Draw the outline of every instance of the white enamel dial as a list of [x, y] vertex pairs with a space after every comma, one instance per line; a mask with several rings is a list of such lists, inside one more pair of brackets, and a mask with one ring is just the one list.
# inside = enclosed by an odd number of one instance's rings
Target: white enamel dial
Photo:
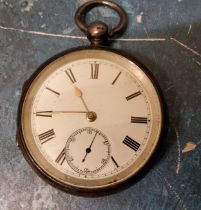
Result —
[[83, 188], [99, 188], [121, 182], [137, 172], [147, 161], [156, 147], [161, 132], [162, 120], [161, 107], [157, 92], [151, 81], [143, 71], [134, 63], [120, 55], [104, 50], [88, 49], [69, 53], [55, 60], [46, 66], [44, 68], [33, 81], [26, 95], [23, 107], [22, 116], [22, 124], [25, 143], [31, 155], [36, 162], [45, 172], [48, 176], [53, 177], [61, 183], [67, 185]]

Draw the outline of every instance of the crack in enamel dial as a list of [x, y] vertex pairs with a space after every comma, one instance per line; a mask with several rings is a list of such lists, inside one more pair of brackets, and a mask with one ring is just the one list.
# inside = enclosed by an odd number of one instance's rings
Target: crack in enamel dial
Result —
[[23, 103], [21, 119], [23, 138], [24, 144], [31, 157], [47, 178], [57, 180], [59, 184], [65, 187], [69, 186], [84, 189], [95, 189], [107, 187], [122, 182], [139, 171], [145, 164], [148, 160], [153, 152], [159, 140], [162, 126], [162, 110], [158, 93], [153, 83], [140, 67], [128, 59], [116, 53], [107, 50], [89, 49], [71, 51], [53, 60], [41, 69], [40, 73], [34, 78], [25, 96]]

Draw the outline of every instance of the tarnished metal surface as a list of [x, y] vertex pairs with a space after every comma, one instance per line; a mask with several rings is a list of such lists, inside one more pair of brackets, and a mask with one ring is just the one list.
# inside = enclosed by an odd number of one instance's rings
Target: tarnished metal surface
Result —
[[[187, 209], [197, 210], [201, 209], [201, 105], [201, 43], [200, 39], [201, 27], [201, 2], [197, 0], [188, 1], [184, 0], [160, 0], [152, 1], [148, 0], [136, 1], [131, 0], [117, 1], [127, 12], [129, 19], [129, 23], [123, 37], [113, 43], [113, 47], [119, 49], [125, 49], [125, 52], [134, 56], [142, 63], [149, 68], [160, 84], [167, 106], [169, 117], [167, 124], [167, 131], [162, 140], [158, 153], [151, 170], [129, 188], [117, 193], [102, 197], [85, 198], [67, 194], [55, 189], [44, 182], [34, 173], [25, 161], [15, 142], [17, 107], [24, 83], [40, 64], [55, 54], [68, 48], [80, 46], [89, 44], [87, 40], [76, 26], [74, 22], [74, 14], [77, 8], [86, 1], [82, 0], [59, 1], [47, 0], [40, 1], [36, 0], [21, 1], [9, 0], [0, 0], [0, 139], [0, 209], [4, 210], [33, 209], [87, 209], [120, 210], [125, 209], [148, 210], [168, 210], [174, 209], [178, 210]], [[115, 12], [102, 8], [95, 8], [88, 16], [88, 20], [98, 19], [107, 22], [110, 27], [119, 23]]]

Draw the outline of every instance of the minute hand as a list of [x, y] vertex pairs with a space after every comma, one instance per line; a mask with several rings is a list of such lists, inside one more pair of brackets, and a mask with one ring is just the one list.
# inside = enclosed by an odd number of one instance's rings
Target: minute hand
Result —
[[78, 111], [80, 110], [76, 111], [78, 110], [67, 111], [63, 110], [65, 111], [39, 111], [33, 114], [36, 114], [36, 116], [51, 116], [53, 114], [60, 114], [65, 113], [63, 114], [68, 113], [87, 113], [87, 111]]

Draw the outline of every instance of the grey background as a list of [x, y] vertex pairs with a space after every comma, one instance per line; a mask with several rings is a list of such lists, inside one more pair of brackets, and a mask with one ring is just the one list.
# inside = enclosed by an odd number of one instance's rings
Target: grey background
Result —
[[[5, 0], [0, 0], [0, 210], [32, 209], [36, 210], [47, 209], [109, 209], [120, 210], [124, 209], [147, 210], [197, 210], [201, 209], [201, 131], [200, 127], [201, 121], [201, 43], [200, 39], [201, 27], [201, 0], [132, 0], [116, 1], [128, 12], [129, 23], [126, 31], [122, 37], [126, 40], [118, 40], [113, 44], [114, 48], [121, 49], [137, 58], [142, 63], [149, 68], [160, 84], [167, 106], [169, 114], [168, 130], [162, 140], [158, 153], [158, 160], [144, 177], [127, 189], [112, 195], [94, 198], [79, 197], [61, 192], [42, 181], [31, 169], [24, 159], [20, 151], [15, 144], [16, 122], [16, 112], [24, 81], [30, 77], [37, 67], [47, 59], [59, 52], [69, 48], [88, 44], [87, 40], [77, 37], [83, 35], [75, 25], [73, 18], [75, 11], [85, 0], [31, 0], [27, 1]], [[99, 8], [89, 14], [88, 19], [92, 20], [99, 17], [111, 26], [118, 22], [116, 14], [107, 9]], [[181, 152], [188, 142], [193, 142], [197, 147], [193, 150], [186, 153]], [[154, 38], [164, 38], [163, 42]], [[58, 33], [58, 37], [53, 35]]]

